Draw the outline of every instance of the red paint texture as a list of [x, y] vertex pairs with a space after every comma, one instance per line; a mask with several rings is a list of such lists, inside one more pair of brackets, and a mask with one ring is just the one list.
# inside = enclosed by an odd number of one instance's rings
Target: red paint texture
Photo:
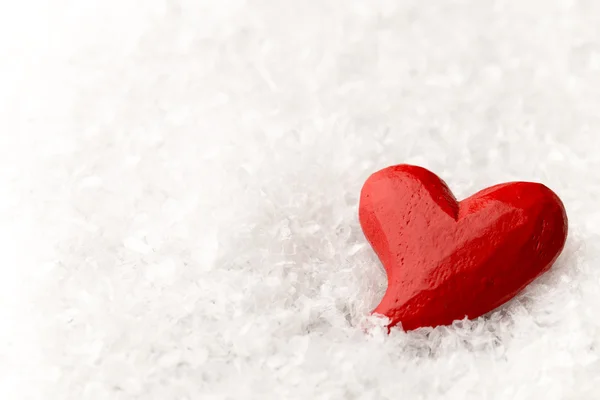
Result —
[[424, 168], [407, 165], [399, 165], [384, 169], [372, 175], [366, 182], [362, 190], [359, 211], [360, 222], [366, 236], [385, 268], [388, 279], [388, 288], [381, 302], [373, 312], [390, 318], [390, 327], [400, 323], [405, 330], [428, 326], [446, 325], [464, 317], [475, 318], [489, 312], [509, 300], [537, 277], [549, 269], [563, 249], [567, 234], [567, 216], [561, 200], [549, 189], [542, 184], [522, 182], [501, 184], [482, 191], [458, 203], [444, 181]]

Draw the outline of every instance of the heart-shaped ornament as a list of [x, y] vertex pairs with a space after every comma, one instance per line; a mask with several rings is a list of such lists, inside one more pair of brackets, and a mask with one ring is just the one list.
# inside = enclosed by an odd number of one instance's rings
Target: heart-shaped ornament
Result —
[[381, 170], [369, 177], [362, 189], [359, 210], [360, 222], [365, 235], [385, 268], [388, 280], [386, 293], [374, 312], [390, 318], [390, 327], [400, 323], [405, 330], [428, 326], [446, 325], [465, 317], [475, 318], [487, 313], [509, 300], [537, 277], [549, 269], [563, 249], [567, 235], [567, 217], [563, 204], [556, 194], [542, 184], [523, 182], [506, 183], [486, 189], [462, 201], [458, 202], [444, 182], [433, 173], [423, 168], [409, 165], [398, 165]]

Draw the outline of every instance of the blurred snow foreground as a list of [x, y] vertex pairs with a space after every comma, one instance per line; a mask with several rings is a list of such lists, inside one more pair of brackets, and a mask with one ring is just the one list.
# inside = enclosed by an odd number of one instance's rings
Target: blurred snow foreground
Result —
[[[0, 238], [0, 399], [490, 399], [591, 399], [600, 397], [600, 267], [600, 2], [584, 1], [320, 1], [248, 1], [60, 0], [53, 2], [12, 2], [0, 11]], [[442, 176], [460, 199], [490, 185], [511, 180], [542, 181], [563, 198], [571, 221], [567, 248], [552, 270], [499, 310], [481, 319], [406, 333], [396, 328], [387, 336], [383, 320], [368, 316], [386, 288], [385, 274], [361, 233], [356, 214], [360, 187], [371, 172], [395, 163], [418, 163]]]

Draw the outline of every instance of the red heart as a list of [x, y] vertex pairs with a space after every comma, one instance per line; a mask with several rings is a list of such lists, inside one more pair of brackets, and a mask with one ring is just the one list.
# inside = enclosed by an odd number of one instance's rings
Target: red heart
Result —
[[390, 319], [390, 327], [400, 323], [405, 330], [426, 326], [447, 325], [458, 319], [478, 317], [505, 303], [541, 274], [548, 270], [563, 249], [567, 234], [567, 216], [561, 200], [549, 189], [542, 184], [522, 182], [508, 183], [486, 189], [458, 203], [444, 182], [430, 171], [417, 166], [399, 165], [380, 170], [368, 178], [362, 190], [359, 211], [360, 222], [365, 234], [386, 270], [388, 281], [387, 291], [374, 313], [385, 315]]

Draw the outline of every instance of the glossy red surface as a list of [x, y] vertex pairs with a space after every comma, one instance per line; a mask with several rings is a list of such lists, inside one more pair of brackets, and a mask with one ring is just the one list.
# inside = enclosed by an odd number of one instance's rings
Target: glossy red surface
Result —
[[567, 234], [567, 216], [561, 200], [549, 189], [542, 184], [522, 182], [508, 183], [486, 189], [460, 202], [456, 200], [446, 184], [430, 171], [417, 166], [399, 165], [376, 172], [366, 182], [362, 190], [359, 211], [360, 222], [364, 232], [387, 272], [388, 288], [381, 302], [373, 312], [390, 317], [390, 327], [400, 323], [405, 330], [428, 326], [447, 325], [458, 319], [478, 317], [505, 303], [541, 274], [550, 268], [564, 247]]

